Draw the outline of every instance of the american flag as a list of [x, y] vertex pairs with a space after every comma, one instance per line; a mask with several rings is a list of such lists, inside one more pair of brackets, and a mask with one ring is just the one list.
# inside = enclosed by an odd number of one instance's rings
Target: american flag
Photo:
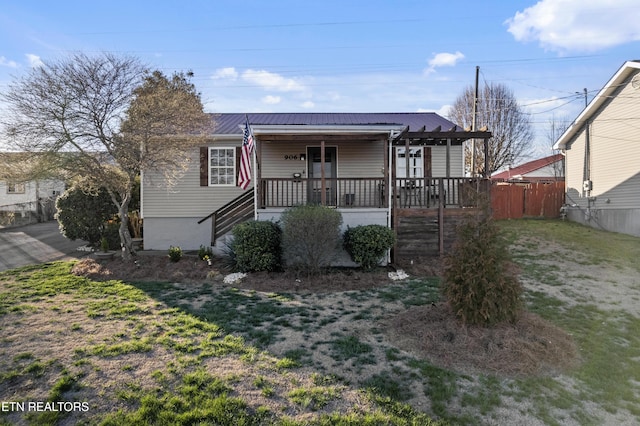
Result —
[[247, 116], [244, 132], [243, 130], [243, 137], [242, 148], [238, 181], [238, 185], [244, 190], [248, 187], [251, 181], [252, 172], [251, 161], [251, 155], [254, 148], [254, 137], [251, 129], [249, 125], [249, 121]]

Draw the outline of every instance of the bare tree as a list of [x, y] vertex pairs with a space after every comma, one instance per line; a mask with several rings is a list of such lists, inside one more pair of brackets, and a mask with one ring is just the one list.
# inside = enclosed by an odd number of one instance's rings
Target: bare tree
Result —
[[118, 210], [123, 257], [130, 260], [134, 253], [128, 226], [128, 211], [136, 178], [142, 170], [156, 170], [170, 182], [186, 166], [188, 148], [197, 145], [206, 133], [209, 118], [203, 111], [200, 96], [184, 74], [176, 74], [170, 80], [159, 72], [152, 73], [135, 58], [104, 53], [96, 56], [78, 54], [57, 62], [47, 62], [13, 83], [2, 97], [8, 107], [8, 113], [3, 119], [4, 136], [12, 149], [36, 153], [40, 162], [50, 168], [65, 171], [69, 177], [80, 176], [90, 185], [106, 188]]
[[[489, 141], [489, 175], [505, 166], [521, 160], [528, 154], [533, 138], [533, 131], [527, 116], [516, 100], [511, 90], [502, 84], [487, 84], [479, 91], [477, 109], [477, 130], [484, 127], [491, 131], [493, 136]], [[450, 120], [466, 128], [473, 128], [473, 111], [475, 92], [473, 87], [469, 85], [456, 100], [447, 115]], [[484, 164], [484, 154], [482, 149], [477, 149], [475, 155], [474, 170], [471, 170], [472, 154], [471, 143], [465, 147], [465, 161], [466, 169], [473, 175], [483, 174]]]
[[[552, 147], [560, 136], [565, 132], [572, 122], [571, 118], [565, 117], [559, 117], [559, 118], [554, 115], [549, 119], [548, 124], [546, 131], [546, 137], [549, 144]], [[564, 161], [560, 162], [553, 163], [554, 176], [555, 178], [564, 177]]]

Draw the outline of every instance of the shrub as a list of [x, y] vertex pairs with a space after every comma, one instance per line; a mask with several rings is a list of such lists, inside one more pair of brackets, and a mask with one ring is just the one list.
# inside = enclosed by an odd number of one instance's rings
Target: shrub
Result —
[[444, 258], [443, 293], [457, 316], [463, 323], [485, 325], [490, 325], [504, 321], [515, 322], [522, 304], [521, 299], [522, 287], [513, 268], [506, 241], [491, 218], [487, 208], [477, 213], [472, 214], [457, 228], [457, 239], [452, 249]]
[[235, 268], [243, 272], [258, 271], [273, 271], [279, 269], [281, 265], [281, 242], [282, 232], [279, 226], [275, 223], [268, 221], [250, 221], [234, 226], [232, 232], [234, 239], [231, 245]]
[[395, 242], [395, 233], [390, 229], [381, 225], [363, 225], [352, 228], [348, 227], [343, 237], [344, 241], [344, 246], [353, 261], [359, 264], [366, 269], [370, 269], [379, 264], [380, 260]]
[[109, 243], [106, 237], [102, 237], [101, 242], [101, 248], [102, 252], [106, 252], [105, 253], [109, 251]]
[[59, 222], [60, 230], [65, 237], [74, 240], [78, 239], [86, 241], [96, 248], [105, 234], [106, 223], [117, 214], [117, 209], [106, 190], [102, 188], [94, 192], [86, 192], [77, 186], [73, 186], [68, 189], [57, 199], [56, 204], [57, 211], [56, 218]]
[[168, 251], [168, 255], [170, 259], [172, 262], [176, 262], [180, 261], [183, 256], [183, 252], [181, 248], [179, 247], [174, 246], [170, 246], [169, 250]]
[[121, 242], [119, 233], [120, 223], [119, 218], [115, 217], [109, 220], [104, 224], [102, 237], [107, 239], [109, 250], [121, 250]]
[[283, 231], [283, 253], [288, 267], [300, 269], [310, 275], [316, 275], [324, 268], [328, 266], [335, 257], [340, 247], [340, 226], [342, 222], [342, 216], [337, 210], [318, 205], [304, 205], [291, 208], [282, 213], [281, 220]]

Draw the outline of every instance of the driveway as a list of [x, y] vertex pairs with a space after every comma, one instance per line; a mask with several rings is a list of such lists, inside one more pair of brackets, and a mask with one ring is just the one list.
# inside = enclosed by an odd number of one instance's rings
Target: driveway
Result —
[[72, 241], [66, 238], [60, 233], [57, 221], [41, 223], [14, 228], [0, 229], [0, 271], [11, 269], [32, 264], [36, 264], [59, 260], [66, 260], [85, 256], [87, 252], [76, 251], [77, 248], [87, 243], [80, 240]]

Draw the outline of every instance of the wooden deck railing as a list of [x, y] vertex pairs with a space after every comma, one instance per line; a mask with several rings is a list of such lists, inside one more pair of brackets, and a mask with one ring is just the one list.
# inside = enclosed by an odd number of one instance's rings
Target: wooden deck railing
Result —
[[[288, 207], [304, 204], [321, 204], [343, 208], [367, 207], [378, 208], [388, 207], [388, 198], [385, 179], [381, 178], [343, 178], [325, 179], [324, 197], [322, 193], [321, 179], [294, 178], [261, 178], [259, 186], [259, 208], [278, 207]], [[476, 199], [473, 194], [484, 191], [486, 186], [476, 179], [460, 177], [453, 178], [396, 178], [393, 187], [392, 205], [396, 208], [438, 208], [441, 202], [444, 207], [463, 207], [473, 205]]]
[[482, 193], [487, 191], [488, 187], [486, 182], [478, 179], [462, 177], [436, 178], [396, 178], [396, 183], [394, 187], [394, 207], [403, 208], [437, 208], [441, 204], [445, 207], [465, 207], [474, 206], [477, 202], [477, 193]]
[[259, 191], [260, 208], [271, 207], [289, 207], [302, 204], [321, 204], [339, 207], [374, 207], [381, 208], [386, 206], [386, 200], [384, 196], [384, 178], [343, 178], [325, 179], [324, 196], [322, 189], [322, 180], [315, 178], [301, 178], [297, 179], [285, 178], [261, 178]]
[[254, 191], [250, 190], [244, 192], [239, 196], [212, 213], [204, 218], [198, 221], [199, 224], [212, 217], [211, 236], [211, 246], [215, 245], [216, 240], [221, 236], [231, 231], [236, 224], [249, 220], [254, 217]]

